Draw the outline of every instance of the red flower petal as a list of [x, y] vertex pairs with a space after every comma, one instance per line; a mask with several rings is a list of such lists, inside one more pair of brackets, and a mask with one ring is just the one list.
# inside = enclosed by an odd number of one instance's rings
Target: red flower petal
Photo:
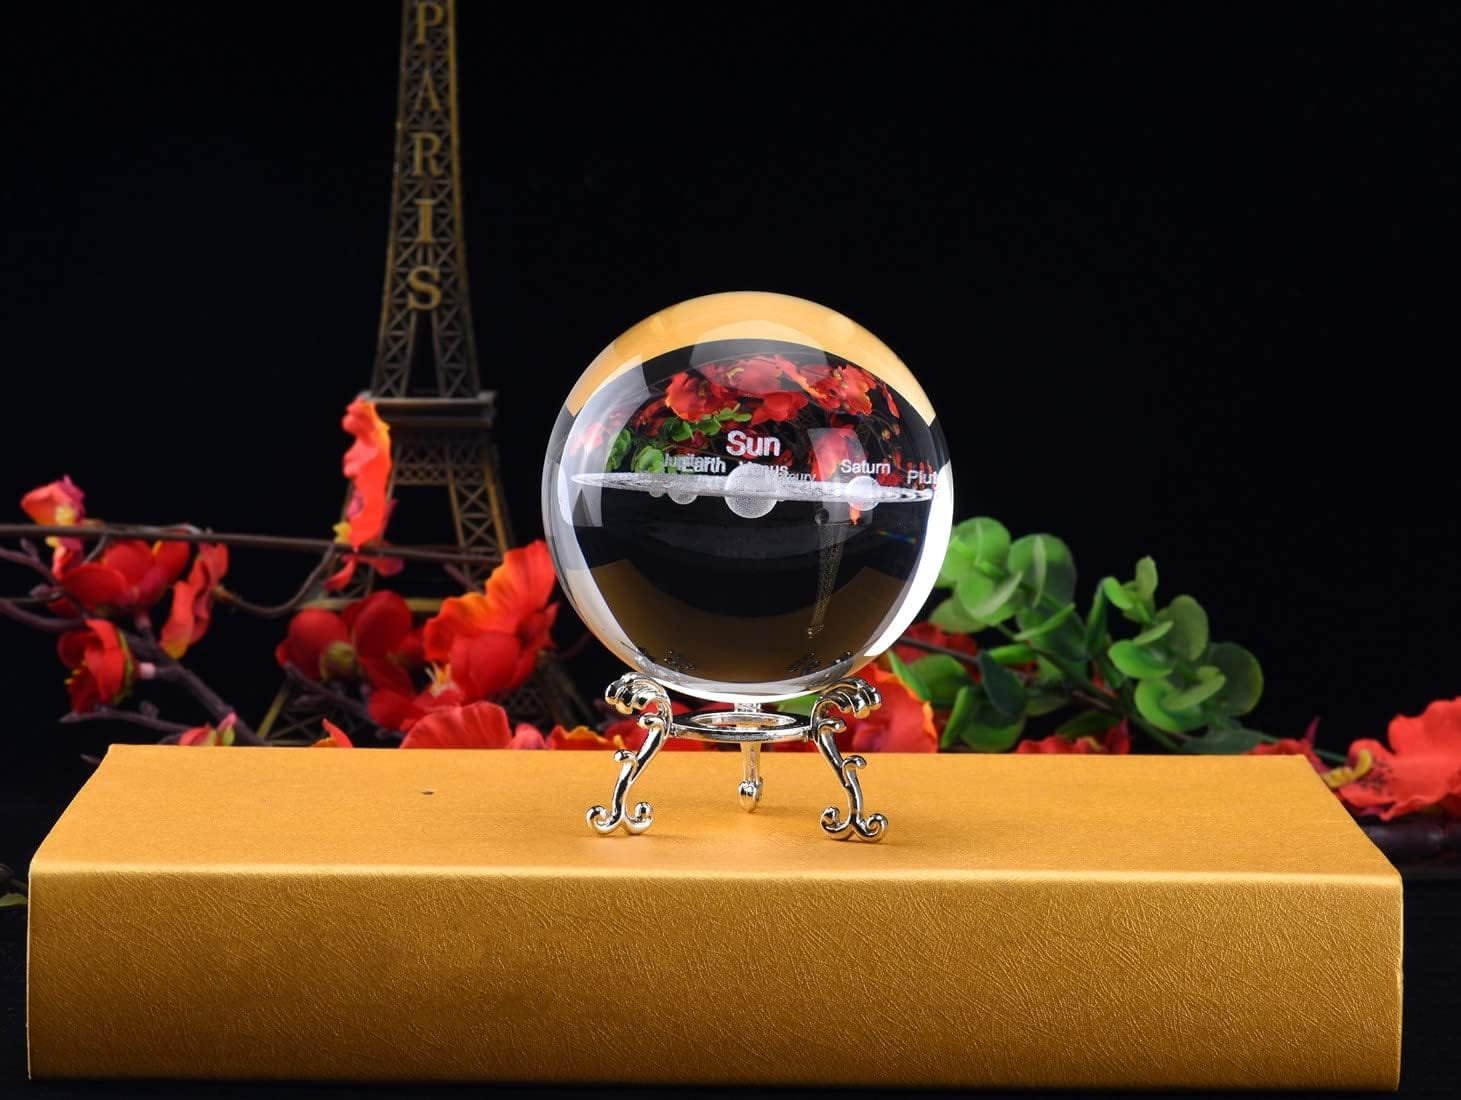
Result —
[[202, 638], [210, 625], [215, 592], [227, 572], [229, 560], [227, 545], [221, 544], [204, 544], [199, 547], [188, 577], [174, 584], [168, 619], [163, 626], [160, 637], [164, 650], [176, 659], [182, 657], [190, 646]]
[[1103, 733], [1099, 742], [1093, 735], [1069, 738], [1056, 734], [1044, 738], [1023, 740], [1016, 746], [1015, 753], [1022, 754], [1127, 754], [1130, 750], [1130, 736], [1125, 720]]
[[349, 647], [349, 631], [340, 616], [329, 610], [315, 608], [300, 611], [291, 620], [286, 637], [276, 650], [276, 659], [281, 666], [291, 666], [308, 679], [317, 681], [327, 676], [341, 673], [343, 654], [338, 647]]
[[327, 719], [323, 719], [322, 723], [327, 736], [315, 741], [312, 747], [354, 748], [353, 743], [347, 734], [339, 727]]
[[866, 667], [862, 674], [878, 688], [883, 703], [865, 719], [848, 718], [845, 737], [853, 751], [918, 752], [937, 752], [937, 738], [931, 705], [917, 699], [895, 675], [874, 664]]
[[68, 570], [59, 580], [61, 588], [76, 605], [87, 611], [123, 610], [130, 606], [133, 590], [126, 577], [115, 569], [99, 562], [84, 562]]
[[71, 673], [67, 685], [74, 712], [83, 713], [102, 705], [114, 705], [122, 700], [130, 690], [133, 665], [125, 640], [113, 623], [99, 619], [86, 619], [86, 629], [69, 632], [58, 640], [58, 656]]
[[67, 475], [60, 480], [36, 488], [25, 494], [21, 501], [21, 508], [33, 522], [40, 526], [71, 526], [79, 523], [84, 517], [84, 494]]
[[384, 658], [395, 652], [412, 632], [412, 614], [405, 599], [396, 592], [379, 591], [347, 607], [342, 613], [342, 618], [350, 629], [352, 641], [358, 655], [369, 658]]
[[698, 373], [682, 371], [673, 376], [665, 392], [665, 400], [670, 410], [682, 419], [692, 423], [733, 403], [729, 395], [722, 389]]
[[764, 422], [781, 422], [795, 417], [808, 403], [807, 395], [799, 392], [781, 391], [766, 394], [761, 402], [753, 411], [750, 426], [754, 427]]
[[489, 748], [508, 748], [513, 740], [506, 712], [497, 704], [489, 702], [476, 702], [469, 705], [440, 710], [427, 715], [416, 722], [401, 744], [401, 748], [451, 748], [466, 749]]
[[1364, 754], [1369, 754], [1370, 765], [1357, 779], [1338, 788], [1339, 797], [1356, 813], [1378, 815], [1383, 821], [1435, 806], [1461, 808], [1461, 699], [1432, 702], [1419, 717], [1396, 716], [1389, 725], [1389, 748], [1375, 740], [1358, 739], [1349, 747], [1349, 763], [1361, 769]]
[[526, 750], [539, 750], [548, 748], [548, 742], [537, 728], [528, 723], [520, 723], [515, 730], [509, 747], [513, 749]]
[[[929, 622], [921, 622], [912, 625], [904, 633], [904, 637], [955, 650], [974, 656], [978, 654], [978, 645], [972, 635], [949, 633]], [[905, 644], [896, 644], [892, 650], [903, 662], [910, 662], [929, 656], [929, 651]]]
[[357, 399], [349, 404], [341, 426], [355, 438], [343, 461], [343, 472], [352, 483], [352, 493], [345, 519], [337, 529], [337, 539], [356, 550], [381, 538], [384, 533], [390, 510], [387, 494], [392, 462], [389, 426], [379, 416], [373, 403], [364, 399]]

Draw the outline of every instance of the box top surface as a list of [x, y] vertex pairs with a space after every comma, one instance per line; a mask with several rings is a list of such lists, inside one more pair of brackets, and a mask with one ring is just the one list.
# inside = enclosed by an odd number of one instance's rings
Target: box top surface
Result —
[[737, 804], [740, 762], [733, 752], [661, 752], [631, 793], [654, 804], [656, 824], [640, 837], [598, 837], [584, 823], [587, 806], [607, 802], [619, 768], [606, 752], [187, 749], [157, 746], [115, 746], [35, 855], [34, 874], [65, 865], [254, 869], [276, 873], [318, 867], [379, 872], [394, 867], [590, 873], [810, 875], [1050, 873], [1060, 875], [1333, 875], [1395, 881], [1395, 873], [1301, 757], [875, 755], [862, 774], [867, 808], [891, 818], [886, 838], [877, 845], [830, 842], [817, 824], [822, 808], [846, 803], [832, 770], [814, 753], [763, 753], [765, 792], [759, 811], [746, 815]]

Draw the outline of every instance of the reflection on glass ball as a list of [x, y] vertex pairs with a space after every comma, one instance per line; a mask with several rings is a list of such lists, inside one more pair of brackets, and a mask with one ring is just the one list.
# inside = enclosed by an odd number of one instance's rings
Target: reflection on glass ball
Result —
[[763, 702], [805, 694], [852, 673], [892, 643], [922, 607], [937, 575], [950, 531], [953, 489], [945, 443], [928, 399], [904, 364], [880, 341], [844, 316], [812, 302], [775, 294], [743, 292], [713, 295], [677, 304], [634, 326], [601, 353], [576, 384], [558, 419], [547, 452], [543, 485], [545, 530], [562, 585], [575, 608], [596, 636], [629, 666], [693, 696], [728, 702]]

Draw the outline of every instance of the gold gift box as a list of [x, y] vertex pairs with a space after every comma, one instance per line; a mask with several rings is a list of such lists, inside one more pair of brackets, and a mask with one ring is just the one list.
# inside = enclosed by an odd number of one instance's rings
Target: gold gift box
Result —
[[727, 753], [662, 753], [634, 791], [655, 804], [656, 825], [642, 837], [591, 835], [582, 813], [607, 795], [617, 768], [604, 753], [113, 748], [32, 862], [28, 1007], [31, 1074], [37, 1077], [229, 1078], [927, 1086], [1395, 1087], [1400, 1047], [1402, 903], [1400, 878], [1298, 757], [875, 756], [863, 775], [869, 806], [892, 820], [882, 844], [838, 843], [823, 837], [817, 815], [842, 794], [820, 757], [790, 752], [765, 757], [766, 799], [752, 816], [737, 806], [738, 761]]

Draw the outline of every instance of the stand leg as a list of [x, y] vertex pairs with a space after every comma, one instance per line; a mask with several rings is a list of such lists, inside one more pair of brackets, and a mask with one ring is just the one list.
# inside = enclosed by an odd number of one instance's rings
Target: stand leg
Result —
[[758, 807], [761, 796], [763, 782], [759, 768], [760, 744], [753, 742], [741, 744], [741, 752], [744, 768], [744, 776], [739, 788], [739, 796], [742, 807], [747, 813], [752, 812]]
[[668, 693], [657, 682], [630, 672], [613, 683], [605, 692], [605, 699], [619, 712], [627, 715], [640, 710], [639, 724], [647, 731], [638, 753], [623, 748], [614, 754], [614, 760], [622, 765], [612, 796], [610, 808], [596, 804], [587, 811], [588, 825], [600, 835], [610, 835], [621, 825], [631, 834], [641, 834], [653, 824], [652, 808], [648, 802], [638, 802], [630, 813], [626, 811], [628, 795], [636, 779], [660, 749], [669, 734], [672, 712]]
[[865, 681], [853, 678], [839, 681], [822, 693], [812, 711], [812, 740], [836, 773], [849, 799], [849, 814], [844, 818], [836, 806], [830, 806], [822, 813], [821, 826], [832, 838], [845, 839], [854, 834], [867, 841], [880, 840], [889, 822], [882, 814], [865, 815], [858, 771], [867, 765], [865, 759], [858, 755], [842, 757], [834, 737], [846, 728], [844, 720], [830, 713], [835, 709], [862, 718], [882, 704], [878, 690]]

